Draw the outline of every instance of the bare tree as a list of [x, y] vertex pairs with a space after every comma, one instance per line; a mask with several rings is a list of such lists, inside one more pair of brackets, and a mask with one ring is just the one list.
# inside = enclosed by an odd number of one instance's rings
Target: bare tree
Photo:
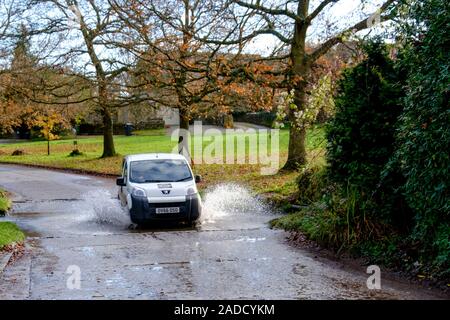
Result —
[[131, 35], [129, 44], [125, 49], [129, 51], [139, 59], [139, 67], [135, 73], [135, 89], [147, 93], [142, 98], [166, 106], [178, 109], [180, 118], [180, 127], [188, 130], [193, 111], [197, 108], [207, 105], [211, 108], [217, 107], [217, 100], [214, 94], [220, 91], [230, 80], [225, 71], [237, 54], [229, 55], [229, 52], [237, 48], [237, 45], [232, 48], [217, 44], [206, 43], [195, 39], [212, 34], [220, 34], [225, 40], [230, 34], [230, 30], [223, 27], [217, 19], [227, 13], [227, 8], [219, 1], [203, 0], [110, 0], [128, 31], [127, 34]]
[[24, 5], [13, 0], [0, 0], [0, 73], [4, 72], [6, 68], [7, 58], [11, 54], [13, 49], [16, 42], [17, 36], [14, 30], [17, 29], [20, 24], [20, 17], [24, 9]]
[[[223, 39], [214, 35], [208, 38], [198, 39], [210, 43], [226, 45], [234, 45], [239, 44], [243, 47], [251, 41], [263, 35], [270, 35], [275, 37], [278, 44], [275, 48], [273, 53], [268, 55], [271, 59], [277, 56], [281, 59], [288, 58], [290, 63], [285, 72], [287, 78], [289, 91], [294, 90], [294, 103], [297, 108], [291, 108], [288, 115], [291, 126], [288, 159], [284, 169], [294, 169], [306, 163], [306, 154], [305, 143], [306, 129], [302, 120], [302, 115], [307, 111], [308, 88], [314, 63], [334, 46], [359, 31], [369, 28], [377, 22], [385, 21], [390, 18], [388, 13], [396, 4], [396, 0], [386, 0], [375, 12], [365, 13], [363, 7], [368, 1], [361, 0], [361, 6], [354, 9], [353, 16], [338, 18], [332, 15], [328, 9], [341, 0], [328, 0], [314, 1], [304, 0], [290, 1], [228, 0], [228, 6], [240, 18], [235, 23], [240, 26], [232, 39]], [[308, 50], [308, 37], [312, 37], [310, 43], [314, 43], [313, 50]], [[317, 32], [323, 34], [322, 41], [318, 42]], [[227, 23], [234, 23], [229, 19]], [[360, 17], [355, 17], [356, 13]]]
[[[66, 104], [73, 104], [85, 102], [88, 98], [95, 105], [95, 109], [102, 118], [103, 132], [103, 151], [102, 158], [116, 155], [113, 137], [112, 108], [123, 105], [125, 88], [121, 86], [120, 78], [129, 68], [132, 63], [116, 44], [122, 39], [119, 20], [117, 16], [107, 0], [47, 0], [41, 1], [31, 0], [30, 4], [33, 11], [32, 23], [33, 29], [32, 33], [36, 39], [36, 43], [47, 43], [47, 50], [40, 56], [46, 65], [50, 65], [54, 68], [59, 68], [74, 77], [78, 77], [92, 86], [91, 97], [77, 98], [77, 92], [72, 92], [67, 95]], [[71, 86], [71, 82], [64, 85]]]

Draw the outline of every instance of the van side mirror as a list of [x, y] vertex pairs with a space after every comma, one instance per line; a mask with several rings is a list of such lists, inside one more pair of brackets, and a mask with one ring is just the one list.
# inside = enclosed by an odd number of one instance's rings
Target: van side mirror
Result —
[[124, 178], [122, 176], [121, 178], [117, 178], [116, 182], [117, 186], [121, 186], [122, 187], [126, 186], [126, 183]]
[[200, 175], [196, 175], [195, 178], [195, 182], [197, 183], [201, 183], [202, 181], [202, 177]]

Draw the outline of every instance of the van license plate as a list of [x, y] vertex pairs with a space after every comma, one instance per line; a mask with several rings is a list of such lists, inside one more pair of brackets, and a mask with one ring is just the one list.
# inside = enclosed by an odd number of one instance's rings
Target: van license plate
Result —
[[165, 214], [178, 213], [180, 212], [180, 208], [178, 207], [169, 207], [165, 208], [156, 208], [156, 214]]

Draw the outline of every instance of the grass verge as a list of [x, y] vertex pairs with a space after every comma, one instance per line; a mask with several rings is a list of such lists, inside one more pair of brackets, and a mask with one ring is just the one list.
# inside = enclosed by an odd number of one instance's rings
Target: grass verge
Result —
[[[24, 233], [13, 223], [9, 222], [0, 222], [0, 251], [6, 246], [24, 241], [25, 237]], [[11, 202], [7, 196], [6, 192], [0, 189], [0, 215], [4, 215], [9, 210], [11, 206]]]
[[14, 223], [6, 221], [7, 222], [0, 222], [0, 251], [6, 246], [16, 243], [19, 243], [25, 240], [25, 235]]
[[25, 239], [25, 235], [14, 223], [8, 222], [0, 222], [0, 250], [1, 250], [6, 246], [16, 243], [19, 243], [24, 241]]
[[4, 215], [7, 213], [11, 206], [11, 202], [7, 196], [6, 192], [0, 189], [0, 216]]

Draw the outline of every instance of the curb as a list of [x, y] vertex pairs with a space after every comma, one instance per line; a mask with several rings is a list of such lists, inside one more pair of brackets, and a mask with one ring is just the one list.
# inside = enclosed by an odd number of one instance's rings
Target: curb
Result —
[[9, 252], [4, 253], [0, 252], [0, 276], [1, 276], [4, 270], [8, 264], [12, 256], [12, 254], [13, 253]]

